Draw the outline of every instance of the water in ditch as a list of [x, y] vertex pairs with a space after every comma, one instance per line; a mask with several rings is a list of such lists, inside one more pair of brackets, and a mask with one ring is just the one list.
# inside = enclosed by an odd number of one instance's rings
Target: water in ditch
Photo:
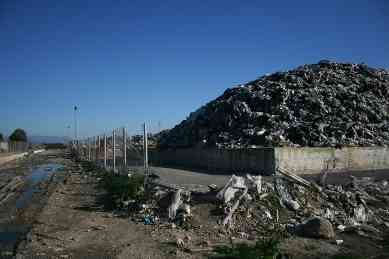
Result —
[[[43, 164], [32, 169], [31, 174], [27, 176], [25, 180], [26, 182], [24, 190], [16, 200], [14, 204], [16, 211], [27, 210], [33, 200], [34, 194], [38, 194], [44, 191], [40, 186], [41, 183], [51, 178], [52, 181], [58, 181], [55, 173], [62, 169], [64, 165], [56, 164]], [[26, 222], [22, 219], [18, 219], [16, 215], [10, 215], [10, 221], [1, 223], [0, 226], [0, 258], [11, 258], [16, 247], [22, 238], [23, 239], [31, 228], [30, 222]], [[14, 208], [10, 208], [9, 211], [15, 211]]]
[[27, 187], [23, 193], [21, 195], [16, 202], [16, 208], [21, 209], [26, 207], [30, 202], [34, 193], [42, 191], [38, 188], [39, 183], [49, 178], [56, 172], [60, 169], [64, 167], [63, 166], [59, 164], [45, 164], [47, 165], [42, 165], [33, 169], [31, 174], [27, 177], [26, 181], [27, 183]]

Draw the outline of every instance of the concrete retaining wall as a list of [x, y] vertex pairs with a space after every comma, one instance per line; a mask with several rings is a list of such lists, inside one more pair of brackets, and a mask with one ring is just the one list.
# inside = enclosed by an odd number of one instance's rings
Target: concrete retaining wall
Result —
[[384, 147], [346, 147], [341, 149], [329, 148], [275, 148], [274, 150], [275, 154], [276, 166], [284, 167], [297, 174], [306, 174], [317, 173], [326, 168], [335, 171], [349, 171], [368, 170], [389, 169], [389, 149]]
[[273, 148], [263, 148], [259, 149], [239, 149], [235, 150], [223, 149], [182, 149], [158, 151], [154, 150], [150, 152], [150, 161], [153, 165], [178, 167], [194, 169], [200, 169], [217, 172], [226, 173], [259, 173], [270, 174], [274, 172], [274, 152]]
[[202, 169], [210, 171], [226, 173], [258, 173], [271, 174], [275, 173], [275, 168], [279, 166], [287, 169], [297, 174], [313, 174], [318, 173], [327, 168], [334, 171], [349, 171], [368, 170], [389, 169], [389, 148], [381, 147], [348, 147], [340, 149], [330, 148], [305, 148], [283, 147], [280, 148], [240, 149], [236, 150], [220, 149], [181, 149], [161, 151], [154, 150], [150, 152], [150, 160], [152, 165], [179, 167], [194, 169]]

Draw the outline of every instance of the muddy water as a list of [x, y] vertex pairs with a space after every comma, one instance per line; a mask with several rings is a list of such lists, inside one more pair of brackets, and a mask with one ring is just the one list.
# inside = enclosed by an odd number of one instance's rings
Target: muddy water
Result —
[[16, 208], [21, 209], [26, 207], [31, 201], [33, 194], [34, 193], [42, 191], [38, 188], [38, 187], [41, 182], [48, 179], [50, 177], [57, 171], [62, 168], [63, 168], [63, 166], [59, 164], [45, 164], [47, 165], [42, 165], [32, 170], [32, 173], [28, 176], [26, 180], [27, 184], [27, 188], [26, 189], [17, 200], [15, 206], [16, 204]]
[[[16, 200], [15, 203], [10, 205], [9, 211], [19, 211], [28, 210], [34, 201], [33, 198], [36, 195], [42, 195], [45, 190], [41, 188], [41, 183], [47, 180], [56, 181], [61, 180], [54, 174], [63, 168], [63, 166], [59, 164], [44, 164], [32, 169], [30, 174], [25, 179], [26, 183], [23, 191]], [[23, 218], [18, 218], [18, 215], [9, 215], [10, 221], [0, 224], [0, 258], [12, 256], [17, 245], [21, 239], [23, 239], [31, 228], [30, 222], [26, 222]]]

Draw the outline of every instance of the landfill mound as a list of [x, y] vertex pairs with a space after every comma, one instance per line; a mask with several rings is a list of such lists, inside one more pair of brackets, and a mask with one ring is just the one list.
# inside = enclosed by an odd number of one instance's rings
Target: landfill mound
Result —
[[161, 134], [159, 141], [159, 148], [177, 148], [190, 147], [202, 145], [229, 148], [240, 148], [262, 146], [307, 146], [316, 147], [389, 145], [389, 70], [371, 68], [364, 64], [333, 63], [324, 59], [317, 64], [304, 65], [293, 70], [266, 75], [239, 87], [227, 89], [222, 95], [194, 112], [186, 119], [169, 131]]

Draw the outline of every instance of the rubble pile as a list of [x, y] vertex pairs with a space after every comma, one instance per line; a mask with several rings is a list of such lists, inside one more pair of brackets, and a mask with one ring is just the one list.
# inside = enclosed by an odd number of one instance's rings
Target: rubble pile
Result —
[[[376, 242], [384, 241], [384, 236], [389, 230], [389, 184], [387, 180], [377, 181], [368, 177], [357, 178], [350, 176], [350, 181], [342, 185], [318, 184], [312, 181], [305, 180], [285, 170], [279, 169], [279, 174], [273, 177], [268, 178], [250, 175], [240, 176], [233, 175], [224, 187], [210, 186], [207, 193], [192, 192], [181, 189], [171, 189], [161, 186], [155, 186], [152, 192], [152, 198], [148, 204], [138, 204], [131, 218], [148, 225], [156, 225], [158, 230], [163, 226], [167, 226], [171, 229], [181, 229], [199, 237], [208, 236], [226, 236], [249, 240], [254, 240], [260, 237], [267, 237], [279, 232], [288, 235], [296, 235], [309, 238], [328, 239], [339, 245], [343, 243], [340, 234], [350, 234], [368, 238]], [[206, 207], [209, 211], [204, 221], [197, 225], [193, 224]], [[210, 204], [204, 208], [203, 204]], [[192, 202], [197, 199], [197, 203]]]
[[261, 77], [244, 85], [226, 90], [221, 96], [202, 107], [168, 132], [164, 132], [159, 138], [159, 148], [176, 148], [203, 145], [231, 148], [237, 148], [259, 146], [364, 146], [389, 145], [389, 70], [375, 69], [363, 64], [356, 64], [336, 63], [324, 60], [317, 64], [305, 65], [286, 72], [279, 72]]
[[[249, 236], [266, 236], [277, 224], [282, 226], [290, 232], [294, 234], [312, 238], [335, 239], [335, 233], [350, 232], [370, 238], [376, 241], [382, 241], [384, 233], [389, 231], [389, 183], [385, 181], [375, 181], [371, 178], [365, 177], [359, 179], [351, 177], [350, 183], [343, 185], [328, 185], [321, 187], [311, 182], [309, 187], [303, 182], [296, 181], [282, 176], [276, 176], [273, 182], [264, 182], [261, 188], [261, 192], [251, 191], [247, 192], [248, 197], [242, 200], [231, 222], [232, 230], [236, 233], [245, 233]], [[225, 203], [225, 207], [231, 207], [231, 201], [241, 199], [240, 194], [244, 193], [241, 187], [233, 199]]]

